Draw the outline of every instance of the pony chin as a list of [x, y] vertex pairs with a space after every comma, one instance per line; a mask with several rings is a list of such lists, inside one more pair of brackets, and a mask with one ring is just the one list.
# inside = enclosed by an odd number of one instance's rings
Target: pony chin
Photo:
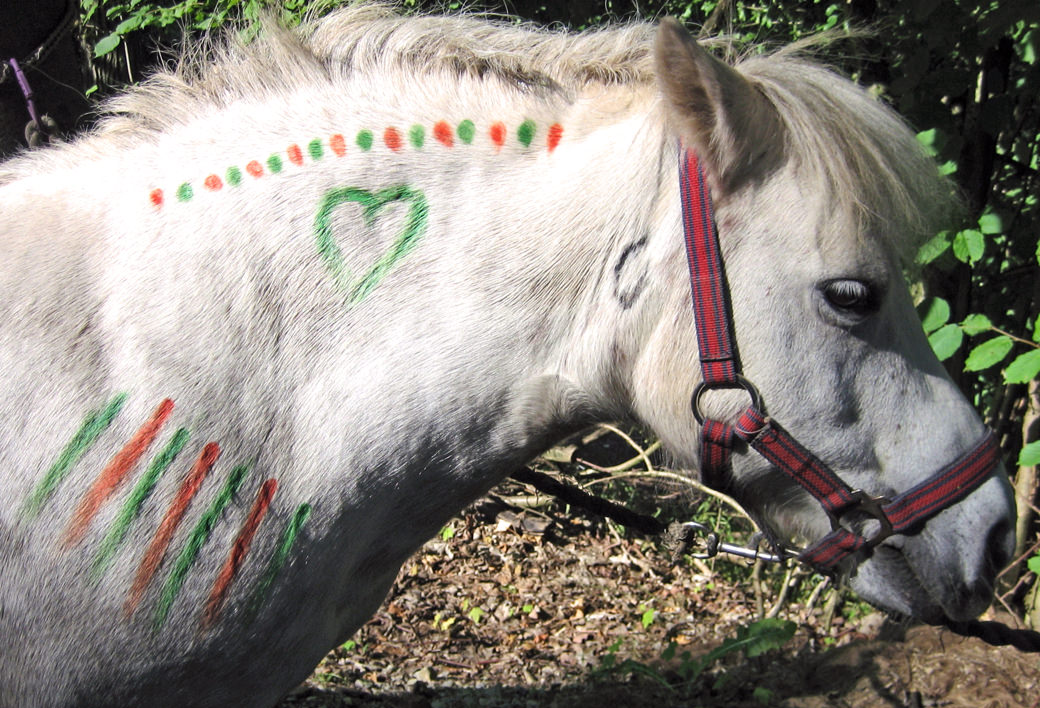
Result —
[[927, 576], [924, 568], [915, 568], [901, 550], [884, 544], [874, 550], [871, 556], [856, 565], [848, 579], [848, 583], [861, 599], [880, 609], [892, 614], [916, 619], [929, 624], [941, 624], [948, 620], [963, 621], [975, 618], [985, 610], [992, 599], [993, 589], [989, 582], [981, 578], [972, 586], [951, 587], [937, 579], [925, 582], [921, 576]]

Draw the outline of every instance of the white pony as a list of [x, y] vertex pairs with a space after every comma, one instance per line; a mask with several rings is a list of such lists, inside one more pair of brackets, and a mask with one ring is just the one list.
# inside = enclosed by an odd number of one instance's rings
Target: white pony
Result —
[[[75, 143], [25, 156], [0, 167], [0, 638], [0, 707], [272, 705], [374, 612], [403, 561], [454, 513], [562, 435], [599, 420], [634, 420], [654, 430], [682, 465], [697, 466], [699, 428], [689, 403], [700, 373], [683, 247], [677, 169], [681, 141], [700, 157], [712, 190], [744, 373], [758, 385], [771, 414], [851, 486], [889, 497], [910, 488], [974, 444], [984, 427], [929, 351], [904, 284], [900, 262], [951, 203], [945, 186], [899, 118], [850, 82], [783, 52], [728, 66], [708, 55], [674, 22], [568, 35], [461, 18], [400, 17], [381, 5], [362, 5], [336, 13], [295, 35], [281, 32], [159, 75], [113, 102], [101, 127]], [[975, 617], [989, 602], [994, 574], [1010, 554], [1013, 510], [1002, 470], [954, 506], [840, 564], [856, 591], [882, 608], [930, 619]], [[828, 515], [798, 486], [747, 447], [737, 446], [726, 487], [781, 537], [817, 540], [832, 530]], [[722, 421], [739, 414], [742, 394], [713, 392], [703, 404]]]

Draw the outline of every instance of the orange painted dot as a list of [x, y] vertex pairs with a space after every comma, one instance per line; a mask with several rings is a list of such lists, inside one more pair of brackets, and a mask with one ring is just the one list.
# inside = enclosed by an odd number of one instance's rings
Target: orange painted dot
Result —
[[336, 134], [331, 137], [329, 143], [332, 150], [338, 157], [342, 157], [346, 151], [346, 146], [344, 136], [341, 134]]
[[389, 127], [385, 129], [383, 137], [385, 145], [393, 151], [399, 151], [402, 146], [402, 137], [399, 131], [393, 127]]
[[297, 144], [293, 144], [288, 147], [287, 152], [290, 161], [294, 164], [299, 165], [303, 165], [303, 157], [301, 149]]
[[549, 128], [547, 139], [548, 150], [551, 152], [558, 146], [562, 138], [563, 132], [563, 126], [557, 123]]
[[151, 204], [157, 208], [162, 206], [164, 201], [164, 195], [162, 189], [155, 189], [150, 192], [149, 198], [150, 197]]
[[490, 126], [490, 138], [497, 148], [500, 148], [504, 145], [507, 133], [506, 126], [500, 122], [496, 122]]
[[223, 182], [217, 175], [211, 174], [204, 179], [204, 186], [211, 191], [219, 191], [223, 186]]
[[433, 132], [435, 139], [447, 147], [453, 147], [453, 131], [451, 126], [445, 121], [439, 121], [434, 126]]
[[264, 173], [262, 165], [258, 161], [254, 160], [249, 162], [246, 166], [246, 172], [250, 175], [255, 178], [261, 177]]

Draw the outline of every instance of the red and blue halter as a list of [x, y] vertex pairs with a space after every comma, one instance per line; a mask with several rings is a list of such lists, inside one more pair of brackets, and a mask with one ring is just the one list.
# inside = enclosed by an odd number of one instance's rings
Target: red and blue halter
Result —
[[[695, 417], [701, 425], [701, 473], [706, 480], [718, 479], [727, 472], [735, 436], [740, 438], [819, 501], [831, 521], [832, 531], [798, 555], [798, 560], [824, 571], [833, 570], [845, 557], [874, 548], [891, 534], [913, 533], [929, 518], [966, 497], [994, 473], [1000, 464], [1000, 450], [992, 433], [987, 433], [971, 450], [921, 483], [890, 500], [848, 487], [837, 475], [767, 415], [756, 387], [740, 374], [722, 259], [709, 189], [695, 154], [683, 149], [680, 165], [680, 186], [685, 240], [703, 381], [694, 391], [692, 402]], [[751, 396], [751, 403], [733, 424], [707, 418], [700, 409], [701, 395], [713, 389], [743, 389]], [[879, 526], [867, 537], [841, 525], [842, 517], [854, 511], [877, 521]]]

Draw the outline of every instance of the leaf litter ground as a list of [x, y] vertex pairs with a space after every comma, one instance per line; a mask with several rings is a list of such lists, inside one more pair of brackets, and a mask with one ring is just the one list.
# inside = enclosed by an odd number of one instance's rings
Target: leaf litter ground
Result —
[[350, 641], [327, 656], [307, 681], [283, 700], [279, 708], [323, 708], [335, 706], [426, 708], [507, 707], [570, 708], [706, 706], [811, 708], [876, 706], [1004, 708], [1040, 706], [1040, 660], [1008, 648], [995, 648], [930, 627], [900, 625], [873, 613], [856, 613], [856, 603], [825, 630], [821, 609], [789, 601], [780, 615], [798, 623], [797, 635], [780, 649], [750, 659], [736, 652], [711, 665], [698, 678], [685, 684], [679, 675], [694, 662], [757, 619], [751, 569], [740, 561], [669, 565], [666, 552], [646, 540], [626, 536], [607, 523], [549, 507], [549, 516], [510, 512], [491, 496], [466, 510], [406, 563], [382, 608]]

